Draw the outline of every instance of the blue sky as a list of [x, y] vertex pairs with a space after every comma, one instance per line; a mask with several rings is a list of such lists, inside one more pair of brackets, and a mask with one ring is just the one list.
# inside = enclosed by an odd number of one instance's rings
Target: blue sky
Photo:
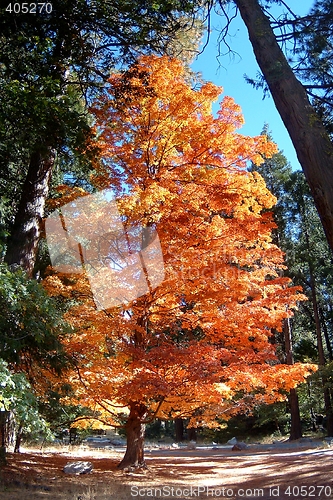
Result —
[[[264, 124], [268, 124], [274, 140], [278, 145], [279, 149], [283, 151], [293, 169], [301, 169], [295, 151], [284, 125], [276, 109], [272, 98], [268, 96], [263, 100], [263, 90], [256, 90], [244, 80], [244, 74], [254, 79], [259, 69], [249, 41], [246, 28], [239, 15], [232, 23], [229, 32], [228, 42], [231, 47], [238, 55], [231, 56], [227, 54], [221, 57], [218, 62], [216, 58], [218, 52], [217, 45], [217, 38], [220, 31], [219, 27], [223, 27], [224, 19], [214, 14], [212, 20], [212, 31], [208, 45], [191, 67], [196, 71], [200, 71], [204, 79], [223, 87], [224, 91], [223, 95], [230, 95], [241, 106], [245, 120], [245, 124], [239, 132], [252, 136], [260, 134]], [[303, 15], [307, 13], [313, 4], [313, 0], [287, 0], [288, 6], [297, 14]], [[276, 7], [275, 13], [281, 12], [281, 8]], [[222, 51], [226, 52], [226, 48], [222, 46]]]

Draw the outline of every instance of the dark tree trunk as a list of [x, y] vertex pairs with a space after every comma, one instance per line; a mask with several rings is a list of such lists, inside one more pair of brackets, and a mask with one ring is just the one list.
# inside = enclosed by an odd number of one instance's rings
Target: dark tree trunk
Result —
[[6, 432], [7, 426], [8, 412], [6, 411], [1, 411], [0, 414], [0, 466], [3, 466], [7, 464], [6, 456], [7, 436], [7, 430]]
[[23, 268], [31, 276], [33, 273], [41, 232], [41, 228], [45, 205], [49, 190], [49, 185], [55, 158], [53, 152], [50, 151], [48, 157], [43, 157], [38, 151], [31, 155], [29, 167], [23, 188], [21, 197], [12, 230], [7, 242], [7, 248], [5, 260], [9, 265], [17, 264]]
[[289, 401], [291, 416], [291, 424], [289, 440], [296, 440], [301, 438], [302, 436], [301, 420], [300, 415], [298, 395], [296, 389], [291, 389], [289, 395]]
[[194, 428], [190, 427], [192, 428], [187, 428], [187, 432], [188, 440], [191, 441], [196, 441], [197, 438], [196, 433], [196, 428]]
[[130, 407], [130, 413], [126, 424], [127, 442], [127, 448], [124, 457], [117, 467], [122, 469], [127, 467], [142, 468], [146, 467], [144, 459], [144, 449], [145, 427], [144, 421], [147, 415], [147, 408], [142, 403], [132, 403]]
[[23, 435], [23, 426], [20, 424], [17, 430], [16, 438], [15, 440], [14, 453], [20, 453], [20, 447]]
[[278, 44], [268, 18], [264, 13], [257, 0], [234, 0], [240, 12], [242, 18], [248, 30], [249, 36], [257, 62], [264, 76], [273, 98], [277, 109], [288, 131], [310, 188], [329, 244], [333, 251], [333, 146], [323, 125], [310, 103], [305, 89], [295, 76], [288, 62]]
[[175, 421], [175, 438], [176, 442], [180, 442], [184, 440], [184, 422], [182, 418], [176, 418]]
[[[289, 393], [289, 398], [288, 398], [290, 407], [291, 419], [290, 440], [296, 440], [302, 438], [302, 431], [298, 397], [296, 389], [291, 389]], [[292, 334], [291, 329], [290, 318], [285, 318], [283, 327], [285, 343], [286, 357], [286, 363], [289, 365], [293, 365], [294, 361], [292, 343]]]
[[319, 310], [321, 322], [324, 334], [325, 341], [328, 354], [329, 361], [331, 361], [333, 360], [333, 356], [332, 347], [326, 322], [324, 314], [321, 308], [319, 306]]
[[0, 466], [6, 465], [6, 454], [7, 448], [13, 444], [15, 440], [15, 421], [13, 413], [10, 411], [0, 411]]

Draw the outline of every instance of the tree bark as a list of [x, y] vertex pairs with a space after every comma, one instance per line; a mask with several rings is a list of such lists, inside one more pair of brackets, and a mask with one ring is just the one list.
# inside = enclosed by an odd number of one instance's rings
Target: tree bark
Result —
[[325, 341], [328, 354], [329, 361], [331, 361], [333, 360], [333, 356], [332, 347], [328, 331], [324, 314], [321, 308], [319, 306], [319, 312], [322, 326], [324, 334]]
[[333, 145], [320, 119], [311, 105], [304, 87], [295, 76], [288, 62], [278, 44], [268, 18], [263, 11], [258, 0], [234, 0], [248, 31], [251, 44], [257, 61], [269, 88], [278, 111], [288, 131], [310, 188], [329, 244], [333, 251]]
[[16, 438], [15, 440], [14, 453], [20, 453], [20, 448], [23, 435], [23, 428], [22, 424], [20, 424], [17, 430]]
[[130, 409], [130, 413], [126, 424], [127, 442], [127, 447], [123, 460], [118, 464], [118, 468], [123, 469], [127, 467], [141, 468], [145, 468], [146, 466], [144, 459], [144, 449], [145, 427], [144, 421], [147, 415], [147, 410], [146, 405], [136, 402], [131, 404]]
[[49, 190], [49, 184], [51, 177], [55, 156], [51, 150], [48, 156], [44, 158], [38, 151], [31, 155], [29, 167], [23, 188], [21, 197], [12, 230], [7, 242], [7, 248], [5, 260], [9, 265], [15, 264], [22, 267], [32, 277], [35, 264], [39, 241], [41, 233], [41, 228], [45, 205]]
[[[289, 440], [296, 440], [301, 438], [302, 436], [301, 420], [300, 416], [298, 396], [296, 389], [291, 389], [289, 393], [289, 401], [291, 417], [291, 426]], [[286, 363], [289, 365], [293, 365], [294, 361], [292, 343], [292, 335], [290, 322], [290, 318], [285, 318], [283, 327], [285, 343], [286, 357]]]
[[0, 467], [6, 465], [7, 465], [6, 453], [7, 443], [7, 427], [8, 413], [10, 412], [4, 411], [0, 411]]
[[196, 428], [190, 427], [192, 428], [188, 428], [187, 426], [187, 436], [189, 441], [196, 441], [197, 438], [196, 433]]
[[6, 455], [8, 446], [12, 444], [15, 437], [15, 425], [13, 413], [10, 411], [3, 410], [5, 411], [0, 411], [0, 467], [6, 464]]
[[175, 421], [175, 438], [176, 442], [180, 442], [184, 440], [184, 422], [182, 418], [176, 418]]

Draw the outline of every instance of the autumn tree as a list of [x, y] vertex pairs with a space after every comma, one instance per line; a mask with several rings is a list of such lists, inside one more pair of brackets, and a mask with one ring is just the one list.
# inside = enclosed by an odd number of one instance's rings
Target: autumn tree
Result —
[[[212, 104], [220, 95], [222, 89], [208, 82], [196, 90], [186, 83], [183, 65], [174, 59], [145, 56], [124, 75], [116, 74], [109, 79], [107, 91], [93, 106], [102, 156], [92, 181], [102, 192], [112, 187], [123, 223], [127, 255], [141, 254], [159, 238], [164, 260], [164, 278], [158, 286], [151, 286], [151, 276], [162, 269], [151, 269], [148, 264], [133, 270], [133, 280], [143, 274], [148, 283], [148, 292], [128, 301], [123, 287], [123, 304], [100, 308], [84, 274], [76, 273], [71, 275], [52, 269], [45, 283], [49, 293], [76, 301], [66, 316], [76, 332], [65, 340], [65, 347], [76, 359], [76, 368], [69, 381], [75, 387], [77, 400], [95, 410], [95, 418], [113, 425], [124, 425], [127, 433], [127, 451], [119, 467], [144, 465], [144, 425], [154, 419], [190, 418], [190, 426], [216, 426], [220, 421], [257, 404], [284, 400], [288, 391], [304, 379], [311, 367], [298, 364], [291, 366], [280, 364], [274, 352], [273, 331], [281, 330], [283, 321], [301, 297], [288, 278], [281, 278], [279, 272], [284, 266], [282, 253], [272, 241], [271, 232], [274, 226], [269, 210], [275, 201], [259, 174], [247, 172], [248, 161], [260, 163], [263, 155], [268, 156], [277, 149], [265, 136], [247, 137], [236, 132], [243, 122], [240, 109], [230, 97], [224, 97], [216, 118], [212, 113]], [[80, 241], [80, 256], [88, 274], [103, 262], [102, 253], [92, 256], [92, 247], [104, 250], [104, 274], [108, 274], [107, 265], [115, 271], [126, 265], [125, 245], [115, 244], [112, 207], [108, 218], [104, 208], [92, 207], [88, 196], [85, 210], [78, 209], [82, 201], [73, 201], [72, 221], [66, 221], [83, 230]], [[101, 238], [100, 229], [103, 225], [106, 237]]]

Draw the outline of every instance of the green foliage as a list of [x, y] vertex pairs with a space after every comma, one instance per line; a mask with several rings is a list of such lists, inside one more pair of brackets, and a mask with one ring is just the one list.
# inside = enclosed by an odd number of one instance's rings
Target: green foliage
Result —
[[13, 412], [16, 424], [22, 433], [29, 433], [31, 438], [36, 437], [42, 434], [46, 437], [52, 437], [48, 424], [40, 415], [38, 407], [38, 400], [33, 391], [31, 386], [24, 373], [11, 373], [6, 362], [0, 358], [0, 411], [4, 410]]
[[297, 26], [296, 33], [297, 48], [296, 53], [300, 62], [296, 70], [301, 80], [306, 82], [308, 92], [317, 111], [331, 136], [333, 132], [332, 100], [333, 94], [332, 46], [333, 40], [333, 4], [332, 0], [316, 0], [307, 17]]
[[264, 434], [285, 434], [289, 431], [290, 418], [290, 414], [286, 405], [286, 403], [279, 402], [269, 405], [263, 405], [257, 408], [254, 415], [254, 422], [253, 427], [257, 433]]
[[0, 357], [14, 367], [22, 369], [28, 373], [32, 373], [34, 364], [42, 368], [60, 373], [70, 361], [65, 354], [61, 342], [61, 337], [71, 332], [69, 326], [63, 321], [62, 314], [55, 300], [49, 297], [41, 284], [34, 280], [28, 278], [22, 270], [12, 271], [5, 265], [0, 264], [0, 308], [2, 313], [0, 319]]
[[[0, 320], [0, 383], [2, 408], [14, 411], [17, 426], [25, 433], [29, 433], [29, 438], [34, 439], [40, 432], [49, 437], [63, 428], [69, 428], [76, 418], [88, 414], [90, 410], [77, 406], [66, 405], [61, 400], [72, 392], [69, 384], [59, 384], [52, 375], [48, 381], [45, 376], [48, 372], [57, 375], [66, 371], [73, 361], [65, 354], [61, 339], [72, 331], [63, 319], [62, 301], [48, 296], [42, 285], [35, 280], [29, 279], [21, 269], [12, 272], [5, 264], [0, 264], [0, 306], [2, 313]], [[39, 393], [37, 398], [33, 388], [36, 384]], [[41, 369], [44, 376], [41, 384]]]
[[39, 412], [47, 422], [53, 434], [58, 437], [62, 437], [64, 430], [68, 430], [72, 425], [76, 419], [92, 415], [94, 413], [89, 409], [79, 405], [72, 405], [64, 402], [65, 398], [71, 395], [73, 391], [70, 384], [62, 383], [57, 385], [57, 386], [50, 384], [47, 391], [39, 400]]
[[[302, 419], [309, 424], [315, 420], [315, 415], [325, 413], [325, 409], [323, 397], [323, 379], [332, 391], [332, 374], [333, 314], [331, 300], [333, 293], [333, 263], [332, 254], [327, 241], [305, 177], [301, 171], [292, 171], [286, 159], [279, 153], [256, 168], [267, 182], [268, 186], [277, 197], [277, 204], [274, 210], [275, 220], [277, 224], [276, 235], [278, 244], [284, 251], [287, 268], [285, 272], [292, 279], [294, 284], [302, 286], [303, 292], [309, 299], [299, 304], [299, 310], [295, 313], [292, 322], [294, 361], [319, 363], [317, 334], [319, 326], [324, 342], [324, 353], [326, 360], [330, 361], [315, 374], [310, 377], [307, 385], [300, 389], [300, 407]], [[319, 322], [316, 326], [314, 308], [318, 309]], [[282, 342], [281, 348], [283, 352], [284, 347]]]

